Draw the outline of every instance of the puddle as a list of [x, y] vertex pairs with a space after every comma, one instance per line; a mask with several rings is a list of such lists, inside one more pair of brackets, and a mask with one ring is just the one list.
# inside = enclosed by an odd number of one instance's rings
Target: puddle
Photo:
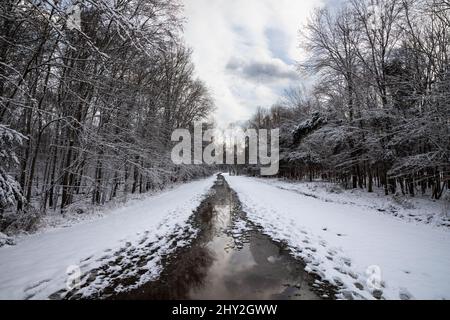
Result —
[[299, 261], [293, 258], [283, 246], [273, 241], [267, 236], [258, 231], [254, 226], [241, 233], [236, 233], [235, 222], [239, 220], [242, 225], [243, 214], [239, 210], [239, 203], [235, 194], [230, 188], [223, 177], [219, 175], [209, 197], [202, 203], [195, 216], [193, 223], [200, 231], [199, 235], [190, 247], [180, 249], [164, 262], [165, 267], [159, 280], [147, 284], [138, 289], [115, 296], [110, 299], [181, 300], [201, 299], [210, 300], [220, 299], [225, 300], [264, 300], [268, 299], [281, 300], [302, 300], [320, 299], [311, 286], [314, 280], [309, 274], [304, 271], [304, 265]]

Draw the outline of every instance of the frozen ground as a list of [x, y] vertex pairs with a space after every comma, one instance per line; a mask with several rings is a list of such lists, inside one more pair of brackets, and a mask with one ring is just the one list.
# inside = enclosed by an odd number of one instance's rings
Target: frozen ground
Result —
[[[339, 288], [338, 298], [372, 299], [376, 298], [393, 299], [450, 299], [450, 233], [446, 227], [437, 227], [440, 223], [429, 223], [428, 219], [423, 221], [409, 216], [407, 212], [420, 217], [433, 213], [424, 205], [420, 205], [418, 209], [398, 207], [399, 213], [407, 215], [402, 218], [387, 213], [385, 208], [395, 204], [385, 198], [373, 196], [362, 197], [357, 194], [330, 194], [324, 189], [274, 180], [267, 180], [243, 177], [225, 176], [231, 187], [237, 192], [249, 219], [263, 227], [265, 233], [277, 240], [286, 242], [294, 255], [304, 260], [307, 264], [307, 269]], [[431, 205], [431, 211], [439, 207]]]
[[362, 208], [373, 209], [383, 214], [390, 215], [409, 222], [429, 224], [438, 227], [442, 227], [446, 228], [450, 227], [450, 201], [442, 199], [438, 201], [430, 199], [430, 195], [413, 197], [400, 195], [401, 196], [393, 195], [385, 196], [384, 190], [375, 188], [374, 193], [369, 193], [365, 190], [357, 189], [346, 190], [338, 185], [327, 182], [299, 182], [274, 179], [260, 179], [260, 181], [277, 187], [281, 189], [294, 191], [302, 195], [319, 199], [326, 202], [348, 204]]
[[[186, 241], [179, 241], [178, 237], [186, 233], [187, 223], [190, 217], [212, 185], [215, 177], [193, 182], [177, 187], [169, 191], [140, 200], [133, 201], [94, 221], [88, 221], [61, 229], [54, 229], [38, 234], [19, 238], [17, 245], [0, 247], [0, 299], [33, 299], [46, 298], [72, 284], [72, 279], [77, 276], [79, 266], [81, 273], [81, 279], [92, 270], [103, 266], [114, 259], [114, 252], [123, 252], [124, 248], [133, 247], [134, 251], [150, 250], [152, 256], [139, 265], [139, 270], [127, 270], [136, 273], [138, 281], [147, 281], [158, 276], [160, 271], [160, 261], [162, 256], [171, 252], [180, 246], [187, 245]], [[87, 295], [107, 284], [107, 280], [100, 277], [86, 290], [91, 292], [81, 292]], [[134, 261], [126, 261], [132, 265]]]
[[[134, 203], [139, 202], [153, 196], [158, 196], [159, 194], [168, 192], [182, 185], [184, 183], [176, 183], [165, 186], [163, 190], [157, 190], [151, 191], [141, 194], [138, 193], [134, 194], [119, 192], [116, 198], [109, 201], [102, 205], [93, 205], [90, 198], [82, 197], [76, 199], [70, 206], [66, 207], [63, 214], [58, 208], [55, 210], [48, 210], [45, 215], [39, 216], [35, 223], [31, 226], [30, 230], [24, 230], [20, 228], [9, 228], [6, 233], [9, 235], [9, 239], [14, 242], [18, 241], [22, 238], [26, 238], [33, 234], [39, 234], [48, 232], [57, 229], [61, 229], [84, 223], [89, 223], [105, 217], [123, 207], [127, 207]], [[2, 237], [0, 234], [0, 248], [2, 245]], [[15, 212], [10, 212], [7, 214], [15, 215]], [[36, 207], [40, 204], [35, 204]], [[6, 235], [3, 236], [6, 240]]]
[[[425, 200], [387, 198], [381, 195], [344, 191], [327, 183], [294, 183], [277, 180], [225, 176], [231, 186], [237, 193], [250, 220], [261, 226], [266, 234], [287, 244], [294, 256], [302, 259], [307, 265], [307, 270], [323, 279], [314, 285], [320, 286], [321, 282], [330, 283], [339, 288], [338, 298], [391, 299], [450, 299], [450, 235], [442, 203]], [[5, 246], [0, 249], [0, 298], [21, 299], [94, 297], [105, 290], [113, 290], [117, 292], [139, 286], [158, 277], [161, 271], [161, 260], [179, 247], [188, 245], [197, 232], [189, 223], [192, 213], [200, 204], [216, 178], [211, 178], [182, 185], [156, 195], [130, 201], [115, 209], [99, 212], [94, 221], [63, 220], [45, 224], [54, 229], [43, 230], [37, 234], [11, 239], [0, 233], [0, 240]], [[81, 280], [81, 288], [69, 292], [64, 288], [76, 278]], [[245, 221], [236, 221], [236, 233], [245, 228]]]

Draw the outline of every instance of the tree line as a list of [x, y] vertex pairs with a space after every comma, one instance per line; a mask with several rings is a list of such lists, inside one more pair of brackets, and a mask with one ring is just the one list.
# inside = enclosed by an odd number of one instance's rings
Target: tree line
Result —
[[163, 187], [168, 183], [185, 180], [205, 174], [210, 170], [204, 167], [174, 166], [170, 160], [171, 134], [175, 128], [187, 128], [194, 121], [206, 118], [214, 105], [204, 84], [195, 77], [190, 50], [183, 44], [181, 6], [178, 0], [63, 1], [41, 0], [3, 0], [0, 6], [0, 214], [13, 207], [19, 212], [36, 211], [42, 213], [49, 209], [65, 211], [67, 207], [80, 199], [89, 199], [95, 204], [102, 204], [122, 194], [142, 192]]
[[299, 65], [300, 72], [314, 75], [315, 81], [311, 89], [290, 89], [283, 100], [269, 109], [260, 109], [249, 123], [250, 127], [281, 128], [281, 143], [280, 176], [295, 179], [321, 179], [340, 183], [349, 188], [364, 188], [371, 192], [377, 187], [384, 188], [386, 195], [399, 192], [412, 195], [429, 193], [434, 199], [439, 199], [450, 186], [450, 1], [444, 0], [347, 0], [339, 8], [327, 7], [316, 9], [306, 25], [301, 31], [301, 44], [307, 56]]

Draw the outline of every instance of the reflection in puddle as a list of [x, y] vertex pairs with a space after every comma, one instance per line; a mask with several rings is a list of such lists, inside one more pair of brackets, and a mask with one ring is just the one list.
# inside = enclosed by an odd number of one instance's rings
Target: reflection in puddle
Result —
[[199, 236], [190, 247], [181, 249], [166, 261], [166, 266], [159, 280], [150, 283], [136, 290], [113, 297], [119, 299], [179, 299], [183, 300], [194, 299], [214, 300], [219, 299], [229, 300], [266, 299], [318, 299], [318, 295], [311, 290], [308, 284], [308, 275], [303, 269], [303, 265], [292, 257], [279, 245], [266, 236], [255, 230], [248, 231], [238, 239], [229, 232], [233, 225], [233, 220], [242, 213], [236, 211], [238, 202], [236, 197], [220, 174], [211, 194], [200, 206], [193, 222], [200, 230]]

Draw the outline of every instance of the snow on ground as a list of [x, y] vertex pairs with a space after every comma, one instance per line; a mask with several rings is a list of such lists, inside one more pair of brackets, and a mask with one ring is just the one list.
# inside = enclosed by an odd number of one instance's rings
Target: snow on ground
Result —
[[15, 243], [14, 239], [0, 232], [0, 247], [5, 246], [14, 245]]
[[327, 182], [300, 182], [275, 179], [260, 179], [260, 181], [273, 185], [281, 189], [294, 191], [303, 195], [319, 199], [328, 202], [347, 204], [364, 208], [374, 209], [381, 213], [394, 216], [400, 219], [418, 223], [424, 223], [440, 227], [450, 227], [450, 208], [448, 200], [431, 200], [429, 195], [416, 197], [391, 195], [385, 196], [383, 188], [375, 189], [373, 193], [369, 193], [365, 190], [359, 189], [346, 190], [336, 184]]
[[[147, 271], [140, 273], [141, 281], [159, 276], [161, 256], [174, 250], [178, 246], [187, 245], [183, 242], [172, 242], [174, 234], [180, 233], [185, 228], [190, 217], [214, 182], [215, 177], [206, 179], [189, 183], [140, 201], [136, 201], [115, 210], [103, 218], [62, 229], [56, 229], [26, 237], [21, 237], [16, 246], [8, 246], [0, 248], [0, 299], [44, 299], [56, 292], [65, 288], [67, 282], [71, 280], [74, 275], [72, 266], [80, 266], [82, 274], [86, 274], [90, 271], [101, 266], [112, 258], [112, 253], [125, 247], [133, 246], [138, 250], [140, 244], [151, 244], [154, 257], [145, 265], [141, 267]], [[98, 291], [108, 283], [100, 282], [94, 283]]]
[[[78, 199], [75, 194], [75, 201], [65, 209], [63, 213], [58, 209], [54, 210], [48, 210], [45, 215], [39, 215], [35, 223], [31, 226], [30, 230], [25, 230], [18, 228], [8, 228], [6, 233], [12, 241], [20, 241], [21, 238], [26, 238], [33, 234], [45, 233], [55, 229], [61, 229], [84, 223], [89, 223], [104, 217], [120, 208], [128, 206], [132, 204], [146, 199], [151, 196], [156, 196], [162, 193], [165, 193], [185, 183], [177, 182], [169, 185], [165, 185], [163, 190], [152, 190], [142, 194], [138, 193], [134, 194], [126, 193], [118, 191], [117, 197], [101, 205], [93, 205], [92, 201], [89, 197], [83, 196]], [[17, 215], [15, 211], [6, 214]], [[0, 241], [0, 248], [2, 245], [2, 241]]]
[[445, 228], [437, 228], [430, 225], [414, 223], [381, 213], [370, 205], [339, 203], [303, 195], [298, 192], [285, 189], [296, 189], [289, 183], [275, 182], [271, 184], [259, 179], [226, 175], [226, 180], [237, 193], [250, 220], [263, 227], [264, 232], [276, 240], [286, 242], [294, 255], [304, 260], [307, 265], [307, 271], [314, 273], [339, 288], [338, 298], [372, 299], [381, 297], [387, 299], [450, 299], [450, 232]]

